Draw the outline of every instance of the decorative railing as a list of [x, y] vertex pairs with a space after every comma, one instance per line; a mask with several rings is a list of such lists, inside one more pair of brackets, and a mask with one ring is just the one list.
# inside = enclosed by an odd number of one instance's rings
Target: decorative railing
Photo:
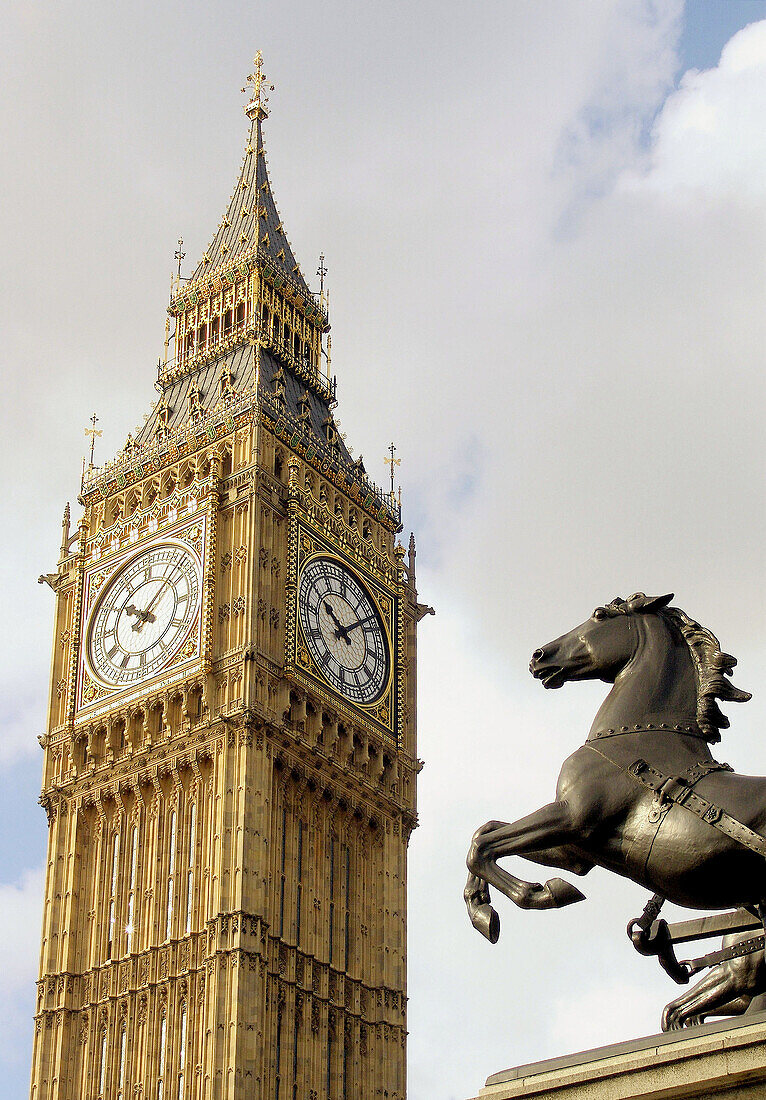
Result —
[[291, 299], [300, 302], [305, 316], [324, 330], [329, 327], [328, 315], [322, 305], [295, 279], [280, 267], [262, 245], [257, 245], [237, 256], [225, 266], [210, 275], [189, 282], [172, 297], [167, 311], [174, 317], [207, 300], [211, 295], [234, 285], [238, 279], [244, 278], [257, 268], [268, 283]]
[[234, 430], [236, 418], [255, 407], [255, 390], [249, 389], [243, 393], [220, 399], [216, 404], [197, 418], [175, 428], [158, 431], [152, 440], [130, 446], [118, 454], [115, 459], [101, 466], [86, 469], [82, 482], [81, 495], [86, 497], [114, 482], [116, 490], [123, 488], [127, 483], [148, 475], [169, 461], [174, 461], [185, 449], [193, 449], [206, 441], [214, 441], [220, 433], [217, 429], [222, 425], [227, 429]]
[[335, 407], [337, 380], [321, 375], [313, 363], [301, 360], [287, 345], [271, 336], [258, 336], [258, 326], [242, 324], [211, 346], [190, 356], [172, 358], [158, 369], [157, 383], [164, 388], [188, 374], [196, 372], [208, 363], [216, 361], [237, 347], [251, 342], [274, 352], [299, 380], [331, 407]]
[[262, 411], [273, 423], [273, 430], [285, 445], [297, 453], [351, 497], [357, 505], [379, 521], [385, 517], [398, 531], [401, 525], [401, 507], [397, 499], [377, 485], [362, 469], [352, 465], [342, 458], [340, 448], [334, 448], [315, 434], [307, 423], [288, 411], [285, 404], [274, 394], [262, 390], [259, 395], [259, 404]]
[[158, 368], [157, 384], [164, 388], [188, 374], [196, 372], [208, 363], [216, 361], [237, 347], [257, 339], [255, 326], [245, 326], [243, 322], [202, 350], [190, 355], [175, 356]]

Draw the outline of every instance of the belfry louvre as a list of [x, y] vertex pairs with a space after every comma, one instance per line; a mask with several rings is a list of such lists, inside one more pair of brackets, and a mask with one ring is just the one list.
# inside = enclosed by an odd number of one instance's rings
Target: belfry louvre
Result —
[[81, 492], [82, 518], [74, 525], [66, 506], [58, 570], [45, 578], [55, 594], [53, 656], [41, 802], [49, 818], [49, 841], [31, 1090], [33, 1100], [197, 1100], [346, 1100], [406, 1096], [406, 863], [408, 838], [416, 823], [416, 624], [427, 609], [416, 600], [414, 540], [402, 548], [399, 501], [370, 481], [360, 460], [354, 462], [335, 423], [336, 384], [329, 374], [326, 296], [310, 291], [296, 262], [272, 194], [263, 145], [264, 79], [258, 54], [246, 110], [249, 125], [241, 170], [227, 210], [193, 276], [174, 282], [158, 399], [142, 429], [110, 463], [86, 470]]

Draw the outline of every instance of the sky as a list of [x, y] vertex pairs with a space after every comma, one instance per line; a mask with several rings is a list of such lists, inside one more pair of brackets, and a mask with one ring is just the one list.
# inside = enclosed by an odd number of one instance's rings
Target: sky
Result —
[[[642, 889], [597, 869], [578, 883], [588, 901], [558, 912], [522, 912], [500, 897], [501, 939], [492, 947], [471, 929], [463, 908], [464, 858], [472, 830], [489, 818], [515, 819], [552, 799], [560, 763], [584, 740], [604, 687], [582, 683], [548, 694], [527, 673], [529, 654], [618, 593], [675, 591], [677, 604], [712, 629], [740, 660], [735, 681], [755, 698], [734, 713], [719, 754], [740, 770], [766, 774], [763, 616], [766, 609], [762, 347], [766, 342], [766, 3], [756, 0], [500, 0], [467, 7], [452, 0], [410, 4], [175, 2], [114, 5], [38, 0], [9, 7], [0, 52], [5, 83], [0, 128], [4, 173], [0, 230], [4, 244], [2, 493], [0, 759], [0, 1004], [0, 1096], [24, 1096], [28, 1083], [46, 824], [38, 802], [53, 596], [35, 578], [55, 568], [64, 502], [76, 499], [88, 417], [101, 417], [97, 461], [112, 457], [151, 405], [176, 240], [183, 235], [189, 274], [218, 224], [237, 174], [247, 129], [239, 90], [259, 47], [274, 87], [265, 135], [274, 192], [295, 253], [312, 282], [320, 251], [326, 255], [341, 426], [373, 478], [384, 484], [386, 446], [398, 443], [406, 528], [417, 533], [419, 596], [438, 610], [419, 627], [419, 826], [410, 843], [410, 1100], [468, 1100], [491, 1073], [513, 1065], [657, 1031], [661, 1008], [676, 992], [654, 962], [633, 953], [623, 929], [648, 899]], [[517, 860], [511, 869], [534, 880], [539, 872]]]

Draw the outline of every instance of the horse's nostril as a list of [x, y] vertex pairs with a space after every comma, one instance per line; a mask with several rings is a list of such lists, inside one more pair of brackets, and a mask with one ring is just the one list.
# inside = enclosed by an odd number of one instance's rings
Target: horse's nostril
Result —
[[541, 661], [544, 656], [544, 649], [540, 648], [535, 650], [533, 654], [533, 661]]

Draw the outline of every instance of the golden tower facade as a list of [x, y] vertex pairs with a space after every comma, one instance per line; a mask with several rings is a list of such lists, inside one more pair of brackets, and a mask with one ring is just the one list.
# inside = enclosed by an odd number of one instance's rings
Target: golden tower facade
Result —
[[417, 602], [412, 538], [408, 556], [395, 539], [401, 528], [398, 502], [371, 483], [360, 460], [354, 463], [334, 422], [335, 383], [322, 368], [329, 326], [323, 298], [310, 293], [296, 263], [272, 197], [261, 136], [265, 108], [259, 57], [246, 110], [250, 126], [241, 172], [224, 218], [192, 278], [175, 284], [168, 313], [176, 329], [156, 384], [160, 397], [140, 434], [103, 468], [88, 468], [81, 491], [82, 519], [72, 532], [66, 507], [58, 572], [47, 577], [56, 599], [51, 685], [41, 801], [50, 823], [31, 1091], [34, 1100], [219, 1100], [350, 1100], [406, 1096], [406, 858], [409, 835], [416, 823], [416, 624], [426, 609]]

